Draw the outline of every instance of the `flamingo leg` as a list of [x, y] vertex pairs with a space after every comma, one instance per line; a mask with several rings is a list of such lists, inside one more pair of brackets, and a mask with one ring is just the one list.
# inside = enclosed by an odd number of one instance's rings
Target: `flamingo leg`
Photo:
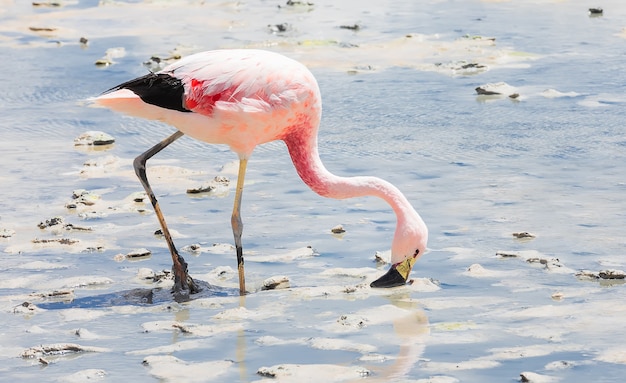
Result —
[[173, 290], [176, 300], [187, 300], [189, 294], [199, 292], [199, 288], [188, 274], [187, 269], [187, 264], [182, 256], [179, 255], [175, 247], [170, 233], [157, 200], [148, 181], [146, 173], [146, 161], [158, 153], [177, 139], [184, 135], [181, 131], [176, 131], [175, 133], [157, 144], [142, 154], [135, 158], [133, 165], [134, 165], [135, 172], [149, 197], [158, 219], [172, 257], [173, 264], [172, 269], [174, 274], [175, 282]]
[[243, 190], [245, 174], [248, 160], [244, 158], [245, 159], [240, 159], [237, 184], [233, 210], [231, 218], [231, 222], [235, 243], [237, 258], [240, 294], [242, 296], [246, 294], [245, 285], [244, 262], [243, 256], [242, 243], [241, 239], [243, 230], [243, 224], [241, 219], [240, 210]]

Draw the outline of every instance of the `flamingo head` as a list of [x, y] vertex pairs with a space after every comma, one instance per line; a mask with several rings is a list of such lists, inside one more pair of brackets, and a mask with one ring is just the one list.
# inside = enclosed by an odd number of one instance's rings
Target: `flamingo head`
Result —
[[417, 259], [426, 252], [428, 235], [428, 231], [426, 226], [419, 215], [413, 211], [410, 218], [405, 217], [399, 218], [395, 233], [391, 251], [391, 261], [392, 265], [388, 272], [370, 284], [371, 287], [378, 288], [387, 288], [405, 285], [409, 275]]

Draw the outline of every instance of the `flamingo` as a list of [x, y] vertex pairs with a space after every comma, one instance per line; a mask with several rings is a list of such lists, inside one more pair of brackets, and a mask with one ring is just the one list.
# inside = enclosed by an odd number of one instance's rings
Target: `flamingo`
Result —
[[185, 57], [157, 72], [146, 75], [113, 87], [94, 99], [97, 104], [128, 115], [161, 121], [176, 127], [177, 131], [134, 159], [134, 169], [149, 198], [159, 221], [173, 261], [174, 293], [186, 297], [201, 290], [189, 275], [187, 263], [177, 251], [156, 198], [146, 176], [146, 161], [185, 134], [198, 140], [213, 144], [227, 144], [239, 157], [238, 176], [231, 221], [236, 251], [240, 295], [246, 294], [242, 239], [243, 225], [240, 212], [247, 163], [255, 146], [275, 140], [283, 140], [299, 176], [312, 190], [321, 196], [338, 199], [367, 196], [376, 196], [386, 201], [394, 211], [397, 219], [391, 250], [391, 266], [385, 274], [371, 283], [371, 287], [380, 288], [404, 285], [415, 262], [426, 250], [428, 233], [425, 223], [404, 195], [392, 184], [379, 178], [366, 176], [342, 177], [330, 173], [321, 162], [318, 151], [317, 136], [322, 111], [320, 91], [316, 79], [303, 64], [274, 52], [249, 49], [229, 49], [202, 52]]

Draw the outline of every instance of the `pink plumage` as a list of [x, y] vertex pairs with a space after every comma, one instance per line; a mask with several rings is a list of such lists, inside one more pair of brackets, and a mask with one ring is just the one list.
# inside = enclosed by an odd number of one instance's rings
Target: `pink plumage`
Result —
[[[387, 274], [372, 283], [372, 287], [390, 287], [404, 284], [415, 260], [425, 252], [428, 233], [424, 222], [402, 193], [390, 183], [375, 177], [339, 177], [328, 172], [320, 160], [317, 147], [317, 133], [321, 116], [321, 95], [315, 78], [305, 66], [287, 57], [269, 51], [241, 49], [208, 51], [186, 57], [156, 73], [119, 85], [95, 99], [96, 103], [126, 114], [163, 121], [175, 127], [181, 132], [204, 142], [228, 145], [240, 157], [240, 171], [233, 215], [233, 228], [240, 266], [240, 289], [243, 294], [243, 259], [241, 247], [241, 225], [239, 212], [245, 167], [248, 159], [257, 145], [276, 140], [283, 140], [286, 144], [299, 176], [315, 192], [328, 198], [347, 198], [365, 196], [374, 196], [384, 199], [393, 209], [397, 217], [396, 229], [392, 243], [392, 267]], [[143, 162], [177, 138], [179, 135], [143, 156]], [[172, 257], [180, 257], [171, 243]], [[151, 193], [146, 178], [144, 186]]]

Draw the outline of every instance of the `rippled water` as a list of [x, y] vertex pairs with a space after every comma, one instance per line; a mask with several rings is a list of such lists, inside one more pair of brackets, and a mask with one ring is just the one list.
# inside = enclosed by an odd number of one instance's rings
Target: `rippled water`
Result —
[[[3, 379], [84, 380], [90, 369], [104, 370], [104, 379], [213, 381], [350, 381], [369, 369], [368, 381], [502, 382], [518, 380], [521, 372], [543, 374], [543, 381], [618, 382], [626, 371], [626, 350], [621, 323], [625, 313], [623, 280], [599, 281], [576, 278], [576, 272], [626, 268], [624, 235], [626, 178], [625, 37], [626, 5], [607, 0], [602, 17], [589, 17], [585, 2], [526, 2], [396, 1], [387, 5], [315, 1], [315, 6], [292, 9], [273, 1], [242, 3], [99, 1], [68, 2], [60, 8], [35, 8], [28, 2], [0, 1], [0, 43], [6, 54], [0, 65], [5, 77], [0, 95], [3, 169], [1, 173], [0, 228], [16, 231], [10, 239], [0, 239], [2, 347], [0, 351], [0, 375]], [[129, 304], [119, 297], [131, 289], [152, 287], [136, 277], [139, 268], [169, 269], [169, 256], [162, 240], [151, 235], [158, 225], [152, 213], [140, 214], [125, 198], [142, 189], [132, 172], [131, 159], [173, 131], [169, 127], [84, 106], [84, 100], [148, 70], [140, 64], [154, 54], [164, 56], [177, 46], [182, 53], [221, 47], [267, 47], [304, 61], [317, 76], [325, 102], [320, 139], [320, 156], [330, 170], [341, 175], [377, 175], [399, 186], [430, 226], [430, 251], [415, 264], [413, 286], [380, 292], [357, 287], [385, 271], [375, 269], [374, 252], [388, 250], [396, 219], [384, 203], [370, 198], [335, 202], [315, 195], [298, 179], [282, 142], [258, 147], [250, 161], [243, 209], [247, 280], [252, 289], [274, 274], [289, 276], [292, 290], [256, 292], [241, 300], [236, 295], [235, 259], [231, 251], [205, 251], [198, 255], [184, 253], [193, 275], [225, 289], [186, 304], [176, 304], [161, 293], [152, 304]], [[230, 216], [232, 196], [189, 198], [184, 188], [225, 173], [236, 157], [226, 149], [183, 138], [148, 163], [166, 178], [155, 180], [155, 188], [179, 247], [198, 242], [207, 250], [215, 243], [231, 244]], [[31, 346], [68, 342], [107, 349], [75, 356], [47, 357], [49, 364], [18, 356]], [[83, 217], [65, 207], [75, 189], [88, 189], [100, 195], [100, 215]], [[102, 130], [116, 137], [116, 143], [104, 152], [74, 148], [73, 139], [87, 130]], [[76, 225], [92, 226], [93, 232], [52, 233], [36, 225], [57, 215]], [[475, 87], [503, 81], [517, 88], [520, 98], [476, 96]], [[472, 76], [440, 68], [460, 60], [489, 63], [489, 70]], [[30, 294], [73, 289], [74, 303], [54, 303]], [[126, 54], [104, 69], [93, 65], [111, 47], [124, 47]], [[270, 378], [256, 373], [260, 368], [288, 364], [295, 376]], [[115, 261], [115, 256], [146, 247], [154, 254], [142, 262]], [[32, 239], [79, 238], [77, 246], [32, 244]], [[292, 253], [294, 261], [257, 262], [254, 258]], [[25, 300], [46, 309], [32, 313], [13, 313]], [[495, 46], [461, 39], [464, 35], [496, 38]], [[289, 23], [286, 33], [271, 34], [267, 24]], [[331, 235], [329, 229], [340, 223], [348, 230], [342, 238]], [[179, 359], [143, 364], [144, 358], [167, 355]], [[535, 239], [516, 240], [511, 233], [526, 231], [536, 234]], [[51, 34], [33, 33], [28, 27], [58, 27]], [[517, 253], [519, 258], [497, 258], [496, 252]], [[83, 166], [89, 159], [103, 165], [92, 170]], [[306, 245], [314, 247], [317, 257], [307, 257]], [[338, 27], [361, 24], [359, 32]], [[90, 40], [85, 48], [77, 42], [82, 35]], [[544, 264], [525, 262], [533, 258], [545, 259]]]

